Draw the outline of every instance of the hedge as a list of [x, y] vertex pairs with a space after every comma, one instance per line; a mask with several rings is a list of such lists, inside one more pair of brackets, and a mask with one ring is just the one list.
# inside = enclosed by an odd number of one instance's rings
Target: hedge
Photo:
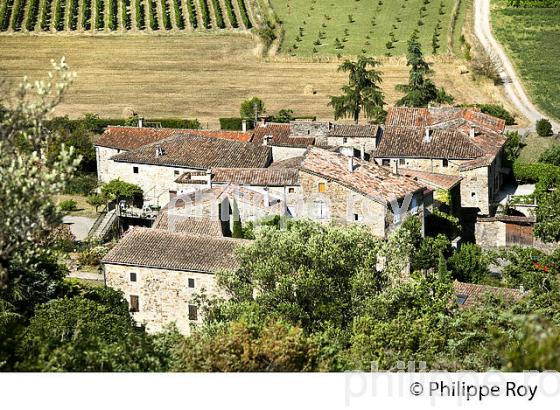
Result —
[[15, 31], [20, 31], [24, 15], [24, 0], [15, 0], [12, 10], [12, 29]]
[[103, 30], [104, 28], [104, 0], [96, 0], [97, 2], [97, 16], [96, 21], [95, 28], [99, 30]]
[[513, 7], [530, 8], [551, 8], [560, 7], [560, 0], [508, 0], [508, 4]]
[[200, 4], [202, 19], [203, 19], [203, 23], [206, 29], [210, 29], [211, 27], [211, 21], [207, 0], [200, 0], [199, 4]]
[[551, 164], [543, 163], [524, 163], [516, 161], [513, 166], [513, 172], [516, 179], [521, 182], [526, 183], [536, 183], [536, 193], [542, 193], [554, 186], [560, 185], [560, 167]]
[[54, 24], [54, 28], [58, 31], [63, 31], [64, 29], [64, 16], [65, 0], [55, 0], [57, 1], [55, 5]]
[[148, 6], [149, 18], [150, 28], [153, 30], [158, 30], [159, 28], [159, 23], [157, 17], [157, 7], [155, 1], [156, 0], [147, 0], [148, 2]]
[[163, 26], [166, 30], [170, 30], [172, 27], [167, 0], [161, 0]]
[[181, 0], [174, 0], [175, 18], [177, 28], [182, 30], [186, 27], [185, 26], [182, 9], [181, 8]]
[[93, 0], [84, 0], [83, 2], [82, 15], [81, 17], [82, 21], [82, 28], [85, 30], [90, 30], [91, 28], [91, 1]]
[[29, 8], [25, 24], [25, 27], [27, 31], [33, 31], [35, 27], [37, 21], [39, 6], [39, 0], [30, 0], [29, 3]]
[[131, 25], [130, 4], [130, 0], [123, 0], [122, 8], [121, 10], [121, 14], [123, 25], [126, 31], [131, 29]]
[[108, 20], [108, 27], [111, 31], [115, 31], [118, 27], [118, 5], [117, 0], [107, 0], [109, 1], [109, 5], [108, 9], [109, 13]]
[[69, 0], [68, 5], [68, 26], [70, 30], [76, 30], [77, 27], [78, 15], [79, 0]]
[[143, 0], [134, 0], [136, 1], [135, 5], [136, 13], [136, 24], [138, 29], [141, 30], [145, 29], [145, 4], [144, 6]]
[[239, 7], [241, 16], [246, 29], [250, 29], [252, 28], [252, 24], [249, 18], [246, 6], [244, 0], [238, 0]]
[[52, 0], [44, 0], [43, 7], [43, 13], [42, 11], [40, 26], [43, 31], [48, 31], [50, 28], [52, 4]]
[[189, 14], [189, 20], [194, 30], [198, 27], [197, 15], [196, 14], [196, 9], [193, 3], [193, 0], [185, 0], [187, 5], [187, 9]]
[[[201, 125], [197, 119], [166, 118], [165, 118], [160, 119], [149, 119], [144, 122], [152, 122], [161, 124], [162, 127], [167, 128], [196, 129], [200, 129]], [[126, 119], [101, 118], [94, 121], [93, 129], [92, 130], [94, 133], [101, 134], [107, 126], [125, 126], [127, 121]], [[81, 126], [83, 121], [82, 119], [73, 119], [68, 121], [70, 132]], [[48, 127], [50, 121], [47, 121], [47, 127]]]
[[[228, 130], [237, 131], [242, 130], [242, 123], [243, 119], [238, 117], [233, 117], [229, 118], [219, 118], [220, 126], [221, 130]], [[247, 128], [252, 130], [253, 126], [253, 121], [248, 120], [247, 123]]]

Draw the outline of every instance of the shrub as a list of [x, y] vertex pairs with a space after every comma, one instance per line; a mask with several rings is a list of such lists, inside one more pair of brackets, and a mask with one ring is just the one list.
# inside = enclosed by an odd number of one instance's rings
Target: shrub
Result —
[[[235, 131], [242, 130], [242, 123], [243, 119], [241, 118], [233, 117], [235, 118], [220, 118], [219, 120], [220, 124], [220, 128], [223, 130], [230, 130]], [[247, 121], [247, 129], [252, 128], [252, 121]]]
[[539, 119], [536, 124], [536, 128], [537, 134], [541, 137], [546, 137], [551, 136], [553, 132], [551, 122], [547, 119]]
[[97, 186], [97, 176], [94, 174], [76, 174], [72, 179], [68, 181], [65, 191], [66, 194], [72, 194], [89, 195]]
[[449, 267], [452, 272], [454, 277], [460, 281], [471, 283], [479, 283], [490, 274], [488, 267], [488, 261], [479, 245], [472, 244], [464, 244], [457, 252], [448, 259], [448, 263]]
[[539, 158], [539, 162], [550, 164], [552, 164], [556, 166], [560, 166], [560, 145], [554, 145], [542, 153]]
[[94, 266], [98, 266], [103, 258], [108, 252], [107, 248], [103, 246], [94, 246], [85, 249], [79, 254], [78, 258], [78, 262], [82, 265]]
[[68, 199], [63, 201], [59, 203], [59, 209], [64, 212], [72, 212], [77, 210], [77, 203], [76, 201], [72, 199]]

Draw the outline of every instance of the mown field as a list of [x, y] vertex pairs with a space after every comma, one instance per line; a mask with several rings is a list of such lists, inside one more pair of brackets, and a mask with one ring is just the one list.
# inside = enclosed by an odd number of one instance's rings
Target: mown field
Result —
[[282, 23], [285, 30], [285, 37], [282, 43], [281, 51], [294, 55], [308, 56], [313, 55], [357, 55], [363, 53], [378, 55], [403, 55], [406, 50], [406, 43], [415, 28], [419, 31], [420, 40], [427, 54], [446, 54], [448, 50], [448, 36], [453, 37], [452, 23], [456, 23], [467, 0], [279, 0], [271, 0], [272, 6]]
[[44, 33], [63, 32], [98, 32], [157, 31], [213, 29], [249, 29], [253, 28], [252, 13], [247, 0], [0, 0], [0, 32], [40, 32]]
[[[26, 74], [33, 78], [41, 78], [50, 66], [49, 61], [65, 56], [72, 69], [79, 74], [59, 113], [75, 116], [91, 111], [106, 116], [122, 117], [125, 109], [132, 109], [147, 117], [169, 117], [198, 118], [206, 126], [217, 126], [218, 117], [239, 115], [240, 102], [250, 97], [259, 96], [264, 99], [270, 113], [282, 108], [290, 108], [300, 115], [316, 115], [322, 119], [332, 119], [332, 109], [327, 106], [329, 95], [335, 95], [347, 80], [344, 75], [336, 70], [339, 63], [336, 58], [326, 61], [313, 61], [307, 58], [278, 57], [269, 59], [259, 58], [256, 54], [257, 45], [252, 36], [240, 34], [192, 34], [186, 35], [161, 34], [94, 35], [0, 35], [0, 76], [15, 84]], [[455, 96], [458, 102], [501, 102], [500, 90], [487, 81], [473, 82], [470, 75], [461, 75], [459, 67], [463, 62], [447, 57], [435, 57], [435, 82]], [[383, 88], [390, 104], [400, 97], [394, 85], [408, 81], [408, 69], [405, 58], [382, 58], [384, 77]]]
[[496, 36], [511, 57], [518, 73], [523, 81], [534, 102], [544, 110], [560, 120], [560, 8], [548, 9], [529, 8], [525, 9], [508, 7], [505, 0], [492, 0], [492, 27]]

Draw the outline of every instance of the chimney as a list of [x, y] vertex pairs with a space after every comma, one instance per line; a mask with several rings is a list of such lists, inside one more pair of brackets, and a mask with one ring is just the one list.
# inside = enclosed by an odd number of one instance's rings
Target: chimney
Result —
[[425, 132], [425, 134], [423, 142], [431, 142], [432, 138], [433, 130], [428, 127], [426, 127]]
[[138, 120], [138, 128], [143, 128], [144, 124], [144, 119], [143, 117], [139, 117]]
[[247, 132], [247, 120], [243, 119], [245, 120], [242, 120], [242, 130], [243, 132]]
[[399, 175], [399, 160], [397, 159], [398, 160], [393, 160], [392, 165], [392, 173], [395, 175]]
[[164, 155], [164, 152], [162, 147], [158, 145], [156, 147], [156, 157], [159, 157]]
[[265, 146], [269, 145], [272, 139], [272, 135], [265, 135], [263, 138], [263, 145]]
[[213, 170], [209, 169], [206, 171], [207, 181], [207, 186], [208, 188], [212, 188], [212, 171]]
[[474, 139], [475, 137], [475, 128], [476, 127], [472, 126], [471, 125], [469, 135], [471, 139]]
[[267, 208], [270, 206], [270, 200], [268, 188], [265, 188], [263, 196], [264, 198], [264, 207]]
[[267, 118], [263, 116], [262, 118], [261, 116], [261, 121], [260, 125], [263, 127], [266, 127], [267, 125]]
[[361, 148], [360, 155], [361, 159], [364, 160], [365, 160], [365, 144], [363, 144]]
[[354, 157], [350, 155], [349, 157], [348, 155], [348, 170], [351, 174], [354, 170]]

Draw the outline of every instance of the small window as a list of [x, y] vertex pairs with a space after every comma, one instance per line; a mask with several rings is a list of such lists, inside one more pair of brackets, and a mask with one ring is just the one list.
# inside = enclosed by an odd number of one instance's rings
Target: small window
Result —
[[139, 312], [139, 297], [136, 295], [130, 295], [130, 312]]
[[399, 161], [399, 165], [405, 165], [406, 163], [405, 159], [404, 158], [400, 158]]
[[447, 159], [443, 159], [442, 162], [442, 167], [446, 167], [445, 168], [449, 166], [449, 161]]
[[188, 281], [188, 287], [191, 288], [195, 288], [195, 279], [193, 278], [189, 278]]
[[133, 167], [133, 172], [134, 174], [138, 174], [139, 172], [139, 168], [136, 166]]
[[193, 305], [188, 305], [188, 316], [189, 320], [194, 321], [198, 320], [197, 310], [197, 306]]
[[353, 214], [354, 221], [358, 222], [362, 220], [362, 219], [361, 215], [360, 215], [356, 213]]
[[295, 188], [291, 187], [292, 188], [288, 188], [288, 193], [295, 193]]
[[382, 165], [385, 166], [390, 166], [390, 159], [382, 159]]
[[307, 135], [310, 135], [310, 130], [307, 130]]
[[318, 185], [318, 189], [319, 193], [324, 193], [326, 190], [326, 184], [324, 182], [320, 182]]
[[348, 142], [348, 138], [347, 137], [343, 137], [343, 144], [346, 144]]
[[178, 176], [180, 173], [180, 171], [176, 170], [174, 171], [174, 175]]
[[120, 153], [122, 151], [119, 149], [117, 149], [117, 153]]
[[136, 282], [137, 280], [137, 274], [135, 272], [131, 272], [130, 275], [130, 281], [132, 282]]
[[456, 297], [456, 301], [458, 305], [464, 305], [468, 297], [468, 295], [464, 294], [457, 294]]
[[475, 198], [476, 197], [476, 193], [475, 192], [471, 192], [471, 198]]

